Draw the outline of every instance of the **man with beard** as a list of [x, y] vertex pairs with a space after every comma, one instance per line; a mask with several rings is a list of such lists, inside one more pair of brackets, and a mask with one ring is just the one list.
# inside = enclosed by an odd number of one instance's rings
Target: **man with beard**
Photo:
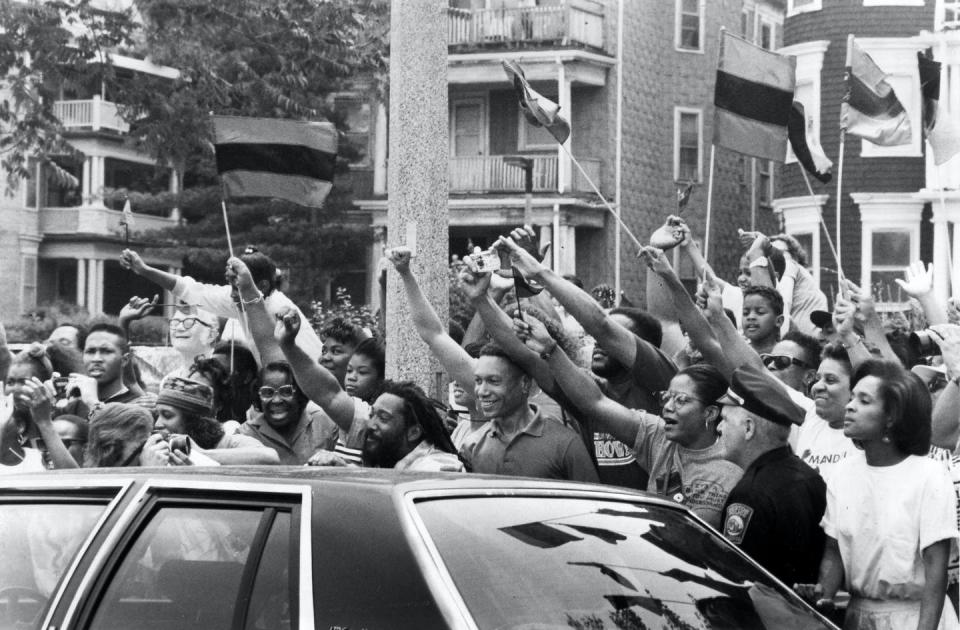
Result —
[[373, 403], [365, 431], [362, 449], [363, 466], [423, 472], [463, 472], [465, 468], [459, 458], [436, 408], [422, 390], [413, 383], [384, 381], [383, 392]]
[[238, 433], [255, 438], [264, 445], [275, 450], [280, 457], [280, 464], [291, 465], [304, 465], [318, 450], [331, 449], [336, 445], [339, 430], [317, 405], [311, 403], [295, 381], [292, 368], [286, 362], [273, 362], [261, 369], [260, 380], [261, 384], [255, 406], [260, 413], [240, 426]]

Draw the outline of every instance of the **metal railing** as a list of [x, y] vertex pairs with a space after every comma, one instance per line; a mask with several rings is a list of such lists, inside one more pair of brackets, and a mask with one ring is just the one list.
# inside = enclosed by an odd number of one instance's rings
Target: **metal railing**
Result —
[[[79, 207], [42, 207], [39, 213], [40, 229], [41, 234], [75, 234], [79, 233], [108, 235], [122, 232], [123, 212], [102, 207], [77, 206]], [[178, 222], [173, 218], [134, 213], [135, 231], [151, 231], [175, 226]]]
[[121, 133], [125, 133], [129, 130], [129, 126], [118, 113], [118, 109], [115, 103], [95, 97], [93, 99], [83, 100], [58, 101], [54, 103], [53, 113], [67, 129], [111, 130]]
[[603, 32], [604, 20], [602, 3], [593, 0], [563, 0], [558, 6], [549, 6], [485, 9], [468, 9], [448, 8], [448, 46], [458, 46], [512, 44], [533, 44], [584, 45], [602, 50], [604, 43]]
[[[454, 157], [450, 160], [449, 179], [449, 191], [455, 193], [524, 192], [524, 170], [507, 164], [503, 156]], [[548, 156], [528, 156], [533, 158], [533, 192], [558, 192], [558, 159], [556, 155]], [[600, 187], [601, 160], [597, 158], [577, 158], [595, 183]], [[592, 188], [583, 178], [579, 171], [574, 168], [572, 189], [576, 192], [592, 192]]]

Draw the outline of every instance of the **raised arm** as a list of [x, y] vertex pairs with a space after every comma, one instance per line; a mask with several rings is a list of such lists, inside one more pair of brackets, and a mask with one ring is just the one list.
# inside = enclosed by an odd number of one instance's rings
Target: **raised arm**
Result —
[[275, 321], [266, 308], [263, 294], [256, 285], [248, 268], [242, 260], [236, 257], [231, 257], [227, 263], [227, 274], [231, 282], [236, 284], [242, 307], [246, 313], [249, 330], [260, 357], [262, 366], [275, 361], [284, 360], [284, 355], [274, 335], [275, 327]]
[[532, 375], [542, 389], [550, 391], [554, 388], [555, 383], [549, 367], [539, 356], [520, 341], [514, 333], [513, 326], [510, 318], [498, 305], [488, 290], [492, 274], [488, 273], [474, 273], [464, 269], [459, 276], [468, 297], [477, 310], [485, 328], [497, 344], [528, 373]]
[[715, 333], [723, 351], [726, 361], [715, 365], [723, 372], [725, 377], [729, 379], [736, 368], [748, 364], [752, 365], [759, 369], [765, 369], [758, 354], [737, 330], [724, 311], [721, 297], [722, 287], [710, 268], [706, 267], [702, 290], [706, 297], [706, 318]]
[[638, 255], [651, 271], [660, 278], [672, 301], [678, 317], [693, 346], [699, 350], [707, 361], [717, 366], [725, 373], [732, 374], [734, 367], [730, 364], [716, 335], [706, 318], [693, 301], [673, 268], [667, 260], [664, 251], [648, 246], [641, 249]]
[[851, 364], [852, 369], [856, 370], [859, 365], [866, 361], [874, 358], [861, 337], [854, 331], [854, 325], [857, 307], [851, 300], [838, 295], [835, 300], [833, 320], [839, 342], [847, 351]]
[[178, 279], [178, 276], [146, 264], [138, 253], [130, 249], [124, 249], [119, 260], [121, 266], [146, 279], [158, 285], [165, 290], [169, 291], [173, 291]]
[[147, 316], [157, 304], [159, 300], [159, 295], [155, 295], [152, 299], [135, 296], [131, 297], [127, 304], [123, 306], [118, 316], [118, 325], [122, 328], [129, 338], [130, 328], [133, 321], [139, 320]]
[[510, 254], [511, 263], [528, 281], [532, 279], [543, 285], [550, 293], [583, 327], [609, 355], [623, 365], [632, 366], [636, 359], [637, 346], [634, 334], [608, 316], [600, 306], [590, 295], [545, 266], [521, 248], [511, 238], [501, 237], [498, 241], [498, 246], [506, 249]]
[[446, 327], [423, 293], [410, 267], [411, 251], [408, 247], [396, 247], [387, 251], [387, 258], [392, 263], [403, 283], [409, 304], [414, 325], [419, 335], [453, 380], [469, 392], [474, 388], [473, 371], [475, 360], [458, 344], [449, 335]]
[[867, 291], [863, 291], [855, 284], [848, 280], [843, 280], [847, 290], [848, 300], [856, 307], [856, 311], [863, 320], [865, 341], [878, 349], [885, 360], [900, 362], [899, 358], [893, 350], [889, 343], [881, 320], [876, 311], [873, 296]]
[[550, 335], [543, 323], [529, 314], [522, 320], [515, 318], [513, 322], [516, 335], [531, 351], [544, 358], [562, 391], [579, 410], [591, 416], [597, 427], [609, 433], [618, 440], [628, 445], [635, 443], [643, 414], [629, 409], [605, 396], [591, 377], [585, 372], [576, 366]]
[[300, 316], [295, 309], [287, 309], [278, 314], [279, 321], [276, 327], [275, 335], [284, 356], [293, 369], [296, 380], [301, 389], [313, 402], [318, 403], [343, 432], [349, 432], [355, 414], [355, 400], [343, 390], [334, 375], [315, 361], [295, 343], [301, 324]]
[[933, 292], [933, 274], [932, 265], [926, 265], [921, 261], [915, 261], [904, 271], [905, 279], [895, 279], [898, 285], [910, 296], [919, 301], [929, 325], [949, 323], [947, 308], [937, 300]]
[[30, 381], [24, 382], [20, 394], [20, 402], [30, 408], [31, 416], [44, 442], [53, 465], [55, 469], [79, 468], [80, 466], [69, 452], [53, 425], [52, 412], [55, 396], [52, 385], [48, 386], [35, 377], [31, 377]]

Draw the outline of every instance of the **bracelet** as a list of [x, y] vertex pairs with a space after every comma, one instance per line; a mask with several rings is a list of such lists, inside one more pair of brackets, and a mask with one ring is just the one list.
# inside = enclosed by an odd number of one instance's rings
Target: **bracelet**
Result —
[[844, 349], [849, 350], [855, 347], [856, 345], [864, 343], [864, 338], [858, 335], [856, 337], [856, 341], [850, 344], [848, 344], [843, 341], [838, 342]]
[[545, 361], [548, 361], [553, 354], [556, 350], [559, 345], [555, 342], [552, 347], [548, 350], [546, 350], [540, 354], [540, 358]]
[[259, 292], [257, 297], [250, 300], [244, 300], [241, 295], [240, 303], [244, 305], [253, 304], [258, 302], [262, 302], [264, 299], [263, 292]]

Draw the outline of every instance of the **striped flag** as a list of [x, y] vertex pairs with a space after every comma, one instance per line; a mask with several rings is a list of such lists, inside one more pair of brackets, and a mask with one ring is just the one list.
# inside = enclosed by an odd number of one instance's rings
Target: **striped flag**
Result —
[[841, 128], [878, 146], [896, 146], [910, 143], [912, 138], [910, 123], [906, 111], [892, 88], [885, 80], [887, 75], [879, 68], [869, 55], [859, 48], [851, 35], [848, 41], [848, 50], [846, 64], [847, 91], [841, 106]]
[[833, 163], [825, 154], [812, 132], [813, 120], [807, 117], [802, 103], [794, 100], [788, 124], [788, 134], [791, 147], [796, 158], [806, 170], [823, 183], [827, 183], [832, 179], [831, 170]]
[[783, 162], [785, 158], [788, 135], [787, 130], [795, 86], [795, 59], [774, 53], [754, 45], [723, 30], [722, 34], [715, 90], [715, 111], [713, 143], [746, 155]]
[[521, 110], [530, 124], [536, 127], [544, 127], [562, 145], [570, 135], [570, 124], [559, 114], [560, 106], [533, 90], [525, 78], [523, 70], [516, 62], [509, 60], [502, 60], [502, 65], [508, 76], [513, 82]]
[[939, 110], [941, 63], [932, 60], [929, 49], [926, 54], [918, 52], [919, 73], [923, 100], [923, 128], [932, 150], [935, 164], [939, 166], [950, 160], [953, 156], [960, 152], [960, 130], [957, 125]]
[[271, 197], [283, 199], [302, 205], [317, 207], [322, 205], [332, 186], [337, 149], [337, 131], [332, 123], [276, 119], [230, 117], [214, 117], [216, 162], [227, 196], [231, 198], [250, 197]]
[[122, 219], [121, 223], [127, 227], [128, 229], [132, 229], [134, 226], [134, 220], [132, 211], [132, 207], [129, 199], [126, 199], [122, 212]]

